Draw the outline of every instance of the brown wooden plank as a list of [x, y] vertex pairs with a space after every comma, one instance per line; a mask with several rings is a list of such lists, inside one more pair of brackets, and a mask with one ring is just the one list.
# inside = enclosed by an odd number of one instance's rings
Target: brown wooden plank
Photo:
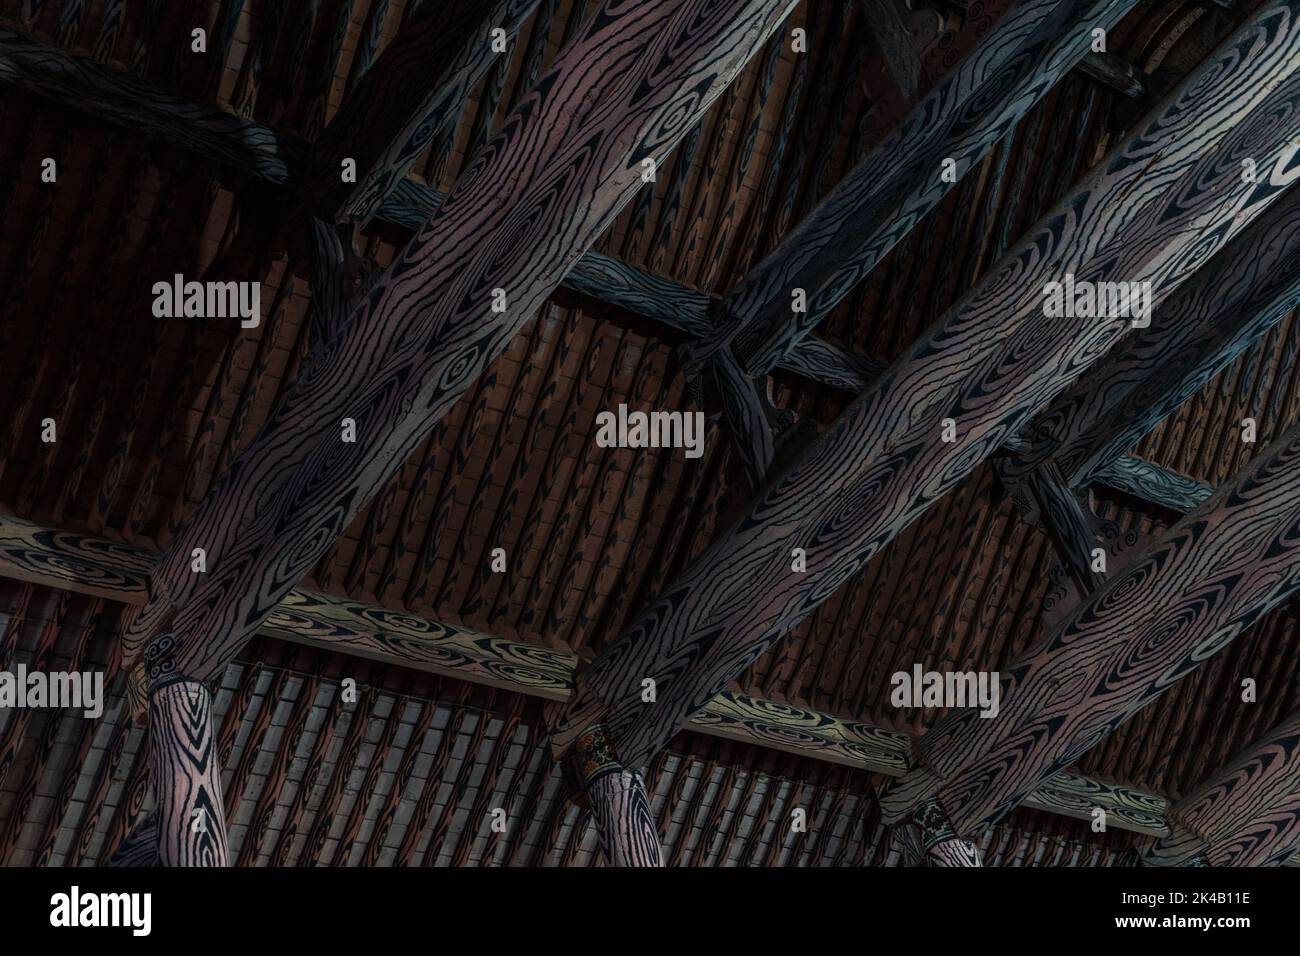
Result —
[[[763, 492], [740, 520], [718, 538], [580, 677], [577, 696], [551, 738], [559, 753], [589, 724], [605, 722], [629, 766], [642, 766], [698, 710], [960, 480], [1130, 329], [1128, 319], [1043, 318], [1043, 288], [1071, 273], [1086, 281], [1147, 281], [1157, 305], [1273, 201], [1296, 176], [1295, 147], [1276, 116], [1290, 114], [1300, 93], [1300, 0], [1273, 0], [1232, 36], [993, 269], [989, 277], [886, 371], [880, 382], [846, 410], [805, 456]], [[1240, 158], [1253, 155], [1269, 175], [1257, 184], [1240, 181]], [[957, 422], [959, 441], [940, 440], [943, 418]], [[808, 550], [807, 572], [792, 571], [793, 548]], [[653, 706], [641, 699], [646, 679], [657, 688]]]
[[[431, 220], [354, 307], [346, 335], [309, 359], [275, 415], [177, 537], [151, 576], [153, 600], [132, 622], [124, 638], [125, 664], [133, 667], [148, 640], [165, 631], [177, 636], [176, 665], [182, 673], [201, 678], [219, 671], [456, 401], [534, 315], [568, 270], [640, 186], [641, 158], [662, 159], [782, 21], [795, 0], [676, 0], [646, 9], [609, 3], [597, 12], [476, 159]], [[206, 573], [190, 570], [195, 547], [208, 553]], [[341, 441], [342, 419], [357, 422], [357, 442]]]
[[1004, 673], [998, 718], [984, 721], [970, 711], [950, 712], [916, 742], [919, 765], [880, 799], [887, 820], [925, 799], [939, 799], [958, 833], [970, 833], [999, 819], [1041, 784], [1066, 767], [1226, 645], [1261, 616], [1300, 588], [1300, 425], [1266, 449], [1230, 483], [1160, 537], [1150, 549], [1070, 615], [1059, 628], [1027, 649]]

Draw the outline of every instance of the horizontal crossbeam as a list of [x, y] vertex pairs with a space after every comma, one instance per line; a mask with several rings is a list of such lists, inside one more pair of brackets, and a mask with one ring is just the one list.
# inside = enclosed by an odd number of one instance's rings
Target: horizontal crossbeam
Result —
[[[260, 629], [267, 636], [392, 665], [420, 670], [550, 700], [565, 701], [572, 695], [578, 657], [537, 644], [509, 640], [376, 606], [302, 589], [293, 589]], [[906, 772], [909, 735], [785, 703], [728, 691], [718, 694], [688, 724], [692, 731], [894, 777]], [[46, 528], [12, 516], [0, 515], [0, 576], [139, 606], [145, 602], [147, 573], [156, 556], [145, 550], [90, 535]], [[1025, 803], [1037, 809], [1080, 819], [1091, 819], [1093, 808], [1104, 808], [1113, 827], [1156, 836], [1166, 835], [1164, 796], [1067, 772], [1046, 783]]]

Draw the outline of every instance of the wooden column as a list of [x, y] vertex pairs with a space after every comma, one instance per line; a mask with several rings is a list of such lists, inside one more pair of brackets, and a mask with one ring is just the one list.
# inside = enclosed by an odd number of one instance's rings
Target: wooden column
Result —
[[1142, 862], [1148, 865], [1191, 865], [1198, 859], [1211, 866], [1271, 866], [1285, 863], [1300, 846], [1300, 712], [1296, 712], [1211, 779], [1171, 806], [1167, 817], [1173, 832], [1143, 854]]
[[623, 766], [615, 753], [603, 726], [594, 726], [579, 736], [571, 758], [575, 776], [586, 793], [599, 836], [602, 852], [608, 865], [659, 867], [664, 865], [657, 831], [642, 778], [638, 773]]
[[[1149, 281], [1156, 305], [1270, 204], [1297, 175], [1290, 129], [1276, 121], [1300, 94], [1300, 0], [1273, 0], [1217, 51], [1151, 116], [991, 270], [989, 276], [900, 358], [786, 471], [615, 641], [606, 646], [579, 680], [574, 700], [551, 739], [559, 752], [591, 723], [607, 722], [629, 766], [643, 766], [699, 708], [816, 607], [1088, 367], [1131, 330], [1130, 321], [1043, 317], [1043, 287], [1070, 272], [1087, 281]], [[1268, 173], [1266, 181], [1242, 183], [1240, 159], [1249, 153]], [[807, 571], [792, 571], [792, 549], [805, 549]], [[942, 442], [943, 419], [955, 421], [958, 441]], [[640, 699], [646, 679], [655, 681], [655, 704]]]
[[172, 656], [176, 646], [170, 635], [163, 635], [152, 642], [144, 658], [149, 678], [149, 741], [155, 796], [159, 863], [164, 866], [225, 866], [227, 862], [227, 835], [212, 715], [212, 697], [206, 683], [178, 676]]
[[[530, 320], [586, 248], [601, 235], [642, 183], [642, 159], [662, 160], [784, 19], [796, 0], [674, 0], [653, 4], [606, 0], [473, 161], [432, 218], [354, 305], [343, 335], [309, 358], [274, 416], [202, 504], [151, 574], [151, 600], [125, 633], [126, 665], [134, 666], [147, 638], [165, 631], [175, 634], [177, 669], [200, 679], [219, 672], [291, 588], [301, 580], [364, 504], [406, 460], [427, 433]], [[191, 571], [195, 547], [206, 551], [206, 573]], [[355, 421], [356, 442], [341, 441], [343, 418]]]
[[912, 818], [919, 831], [922, 862], [929, 866], [954, 867], [982, 867], [978, 849], [972, 841], [960, 838], [952, 828], [940, 804], [936, 801], [925, 801], [915, 810]]
[[1300, 589], [1300, 426], [1295, 426], [1209, 500], [1172, 527], [1128, 567], [1080, 605], [1054, 632], [1033, 645], [1002, 672], [1002, 703], [997, 719], [981, 720], [973, 711], [949, 712], [913, 745], [917, 767], [887, 788], [880, 800], [884, 820], [900, 819], [922, 800], [939, 799], [958, 833], [967, 833], [998, 820], [1041, 784], [1070, 765], [1155, 698], [1214, 655], [1262, 615]]

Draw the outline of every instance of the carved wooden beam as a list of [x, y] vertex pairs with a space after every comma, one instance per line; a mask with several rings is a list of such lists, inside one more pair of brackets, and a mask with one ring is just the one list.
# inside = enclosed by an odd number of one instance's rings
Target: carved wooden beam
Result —
[[112, 69], [88, 58], [43, 43], [20, 32], [0, 26], [0, 82], [10, 83], [25, 91], [102, 120], [152, 136], [221, 164], [271, 182], [283, 185], [295, 175], [301, 159], [300, 145], [265, 127], [211, 106], [194, 103], [160, 90], [143, 79]]
[[1143, 854], [1142, 862], [1148, 865], [1188, 865], [1198, 859], [1211, 866], [1263, 866], [1285, 864], [1300, 847], [1300, 713], [1295, 713], [1248, 749], [1213, 778], [1171, 806], [1168, 817], [1174, 833], [1158, 841]]
[[[471, 89], [499, 57], [507, 54], [501, 43], [514, 36], [536, 7], [538, 0], [447, 0], [423, 5], [404, 21], [398, 34], [348, 95], [314, 147], [315, 172], [302, 191], [305, 202], [328, 220], [368, 222], [424, 149], [440, 136], [448, 133]], [[343, 183], [340, 173], [343, 159], [356, 160], [356, 183]]]
[[[606, 0], [482, 150], [433, 217], [355, 304], [344, 336], [310, 357], [278, 410], [205, 500], [151, 573], [151, 601], [129, 624], [123, 637], [124, 665], [136, 669], [134, 705], [141, 703], [137, 663], [146, 642], [163, 633], [175, 634], [177, 670], [200, 679], [218, 673], [441, 418], [533, 316], [588, 245], [598, 238], [639, 187], [641, 158], [663, 159], [785, 18], [795, 0], [674, 0], [649, 7]], [[341, 440], [343, 418], [355, 421], [356, 442]], [[192, 570], [196, 547], [206, 553], [206, 572]]]
[[768, 405], [760, 391], [764, 386], [747, 377], [729, 347], [716, 354], [709, 366], [714, 387], [721, 397], [731, 439], [746, 472], [751, 488], [756, 490], [761, 487], [775, 457], [775, 438], [772, 424], [767, 412]]
[[[572, 695], [578, 657], [537, 644], [511, 640], [334, 596], [295, 588], [277, 607], [258, 632], [267, 636], [402, 667], [421, 670], [554, 701], [565, 701]], [[908, 770], [908, 735], [793, 705], [724, 690], [689, 721], [691, 731], [896, 777]], [[0, 516], [0, 576], [142, 606], [147, 599], [146, 582], [155, 555], [108, 539], [45, 528], [14, 517]], [[1165, 800], [1157, 795], [1064, 772], [1051, 780], [1025, 802], [1037, 809], [1088, 820], [1094, 807], [1105, 808], [1114, 827], [1159, 836], [1168, 832], [1163, 820]]]
[[883, 56], [902, 100], [909, 103], [916, 101], [922, 78], [922, 69], [919, 55], [912, 42], [899, 8], [899, 0], [860, 0], [863, 10], [874, 31]]
[[1093, 566], [1093, 552], [1098, 540], [1095, 528], [1095, 517], [1071, 490], [1059, 470], [1050, 463], [1032, 473], [1029, 483], [1041, 522], [1063, 564], [1070, 572], [1084, 595], [1093, 591], [1104, 583], [1104, 576]]
[[1122, 455], [1300, 304], [1300, 274], [1294, 266], [1300, 259], [1300, 190], [1291, 190], [1152, 314], [1149, 327], [1136, 331], [1116, 354], [1088, 371], [1025, 430], [1033, 451], [1007, 463], [1008, 472], [1021, 475], [1049, 460], [1056, 463], [1072, 487], [1104, 481]]
[[346, 325], [348, 304], [351, 297], [352, 284], [345, 270], [346, 250], [337, 232], [329, 223], [315, 217], [311, 224], [312, 235], [310, 284], [313, 303], [312, 348], [323, 348], [331, 341], [341, 337]]
[[[718, 298], [696, 289], [596, 252], [585, 252], [562, 280], [561, 287], [572, 293], [610, 307], [658, 322], [681, 332], [694, 340], [709, 336]], [[860, 392], [883, 371], [884, 363], [810, 334], [777, 366], [782, 370], [850, 392]], [[436, 210], [444, 197], [430, 187], [410, 179], [402, 181], [377, 212], [377, 219], [414, 233]]]
[[923, 800], [939, 800], [958, 833], [970, 833], [1001, 818], [1041, 784], [1066, 767], [1227, 644], [1261, 616], [1300, 588], [1300, 426], [1295, 426], [1222, 489], [1160, 537], [1149, 550], [1073, 612], [1059, 628], [1027, 649], [1004, 673], [999, 717], [984, 721], [971, 711], [949, 712], [916, 741], [916, 767], [880, 796], [885, 820], [898, 820]]
[[706, 334], [711, 325], [710, 312], [713, 297], [704, 292], [666, 278], [658, 276], [605, 255], [589, 252], [581, 257], [563, 281], [563, 287], [570, 291], [605, 304], [661, 323], [693, 337]]
[[1097, 484], [1125, 493], [1179, 514], [1190, 512], [1213, 494], [1214, 489], [1208, 484], [1133, 456], [1122, 456], [1097, 472], [1094, 478]]
[[1021, 0], [999, 20], [977, 49], [967, 56], [911, 112], [896, 131], [853, 168], [805, 220], [759, 264], [727, 298], [710, 337], [691, 350], [695, 361], [701, 363], [734, 340], [741, 365], [751, 375], [766, 374], [860, 282], [876, 265], [949, 192], [1088, 51], [1092, 28], [1113, 26], [1134, 4], [1134, 0]]
[[[966, 298], [886, 371], [879, 382], [848, 408], [800, 460], [765, 489], [738, 522], [726, 530], [618, 639], [608, 644], [579, 679], [578, 692], [551, 739], [560, 753], [585, 726], [605, 722], [629, 766], [643, 766], [694, 713], [817, 606], [1075, 378], [1131, 330], [1127, 319], [1043, 318], [1044, 286], [1072, 273], [1082, 281], [1148, 281], [1156, 306], [1275, 199], [1297, 175], [1289, 128], [1278, 122], [1300, 93], [1300, 0], [1272, 0], [1202, 64], [1134, 134], [1114, 149]], [[1242, 183], [1240, 159], [1250, 154], [1267, 173], [1258, 183]], [[656, 701], [647, 706], [640, 697], [645, 680], [655, 681]], [[944, 419], [955, 422], [959, 441], [943, 442]], [[806, 551], [806, 571], [791, 570], [796, 547]]]
[[1129, 63], [1117, 55], [1109, 52], [1105, 53], [1091, 52], [1080, 61], [1078, 69], [1083, 73], [1106, 86], [1127, 97], [1137, 99], [1145, 95], [1146, 87], [1141, 74]]
[[883, 372], [886, 365], [870, 357], [834, 344], [815, 335], [808, 335], [778, 364], [778, 369], [789, 371], [843, 390], [858, 393], [864, 390]]

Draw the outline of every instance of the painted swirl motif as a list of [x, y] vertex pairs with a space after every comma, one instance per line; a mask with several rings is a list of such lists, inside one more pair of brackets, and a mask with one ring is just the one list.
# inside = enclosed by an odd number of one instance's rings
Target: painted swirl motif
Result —
[[[1300, 761], [1300, 713], [1294, 713], [1235, 758], [1228, 766], [1172, 806], [1169, 816], [1178, 830], [1197, 834], [1196, 848], [1212, 866], [1246, 866], [1277, 865], [1292, 855], [1300, 830]], [[1183, 841], [1173, 836], [1156, 847], [1152, 855], [1154, 862], [1176, 861]]]
[[942, 719], [921, 742], [928, 764], [948, 780], [939, 792], [959, 828], [993, 823], [1049, 778], [1072, 763], [1119, 725], [1226, 645], [1265, 610], [1300, 587], [1293, 554], [1300, 543], [1300, 491], [1293, 478], [1300, 455], [1299, 426], [1283, 436], [1220, 493], [1173, 528], [1127, 570], [1088, 601], [1058, 631], [1027, 650], [1016, 666], [1026, 670], [1006, 699], [995, 729], [981, 728], [965, 714]]
[[176, 648], [175, 635], [166, 632], [153, 640], [145, 650], [144, 659], [144, 667], [148, 680], [151, 693], [158, 688], [168, 683], [183, 678], [177, 670], [174, 656]]
[[[933, 409], [964, 409], [964, 426], [988, 448], [995, 433], [1002, 438], [1055, 395], [1129, 329], [1126, 323], [1062, 320], [1043, 327], [1039, 291], [1045, 280], [1067, 271], [1103, 279], [1110, 273], [1153, 282], [1158, 302], [1188, 276], [1178, 255], [1209, 236], [1225, 244], [1234, 230], [1213, 227], [1227, 217], [1242, 227], [1268, 207], [1235, 173], [1206, 178], [1234, 148], [1225, 133], [1268, 116], [1294, 94], [1287, 84], [1261, 85], [1260, 76], [1291, 77], [1300, 63], [1300, 33], [1292, 3], [1271, 2], [1213, 55], [1172, 100], [1104, 161], [992, 270], [988, 278], [891, 368], [888, 377], [850, 407], [811, 450], [761, 497], [748, 516], [716, 541], [652, 608], [603, 654], [580, 684], [571, 711], [584, 714], [598, 701], [606, 701], [608, 721], [627, 762], [639, 766], [761, 650], [814, 607], [824, 575], [840, 576], [856, 555], [882, 546], [933, 503], [979, 457], [968, 449], [936, 445], [932, 422], [915, 420], [913, 395], [926, 395]], [[859, 509], [864, 521], [836, 535], [832, 561], [810, 562], [808, 573], [791, 576], [785, 556], [836, 517], [843, 496], [889, 456], [904, 460]], [[646, 673], [659, 681], [659, 698], [652, 713], [628, 704]], [[1198, 192], [1167, 195], [1161, 185], [1187, 178], [1207, 186]], [[1163, 218], [1197, 223], [1171, 242]], [[1276, 140], [1266, 161], [1288, 149]], [[574, 731], [562, 722], [557, 740]], [[702, 662], [688, 672], [682, 663]]]
[[[219, 671], [369, 498], [533, 316], [570, 266], [642, 184], [626, 167], [629, 148], [659, 128], [664, 151], [674, 144], [663, 123], [677, 102], [689, 102], [698, 115], [718, 92], [718, 78], [734, 75], [784, 19], [795, 0], [679, 0], [651, 5], [610, 1], [586, 21], [582, 36], [568, 46], [487, 144], [423, 229], [352, 310], [347, 333], [310, 362], [310, 374], [295, 382], [276, 416], [237, 458], [226, 480], [214, 489], [160, 561], [153, 576], [184, 605], [176, 620], [179, 669], [203, 678]], [[498, 315], [476, 291], [502, 283], [509, 291], [509, 310]], [[335, 423], [347, 415], [365, 422], [355, 443], [339, 443]], [[188, 573], [189, 551], [201, 541], [210, 558], [207, 575]], [[695, 125], [679, 111], [676, 136]]]

